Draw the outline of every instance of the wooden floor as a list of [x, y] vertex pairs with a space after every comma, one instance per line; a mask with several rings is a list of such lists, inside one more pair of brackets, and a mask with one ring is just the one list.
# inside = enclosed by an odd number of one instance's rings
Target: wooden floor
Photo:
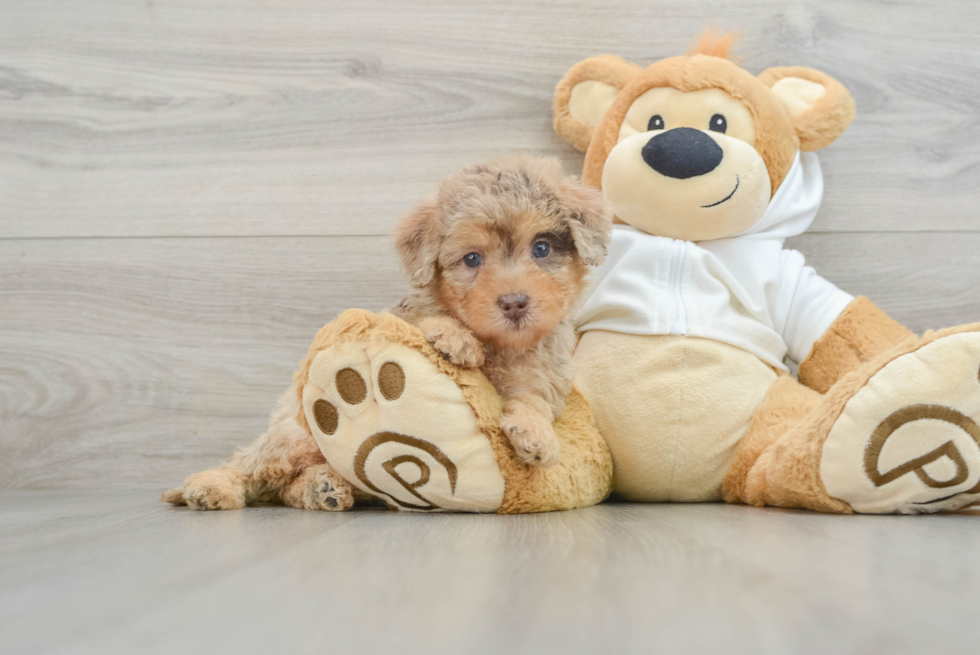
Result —
[[9, 491], [0, 494], [0, 645], [3, 653], [375, 653], [775, 653], [975, 653], [980, 633], [976, 609], [980, 601], [979, 514], [920, 517], [846, 517], [721, 505], [605, 505], [571, 512], [521, 516], [423, 515], [378, 511], [319, 513], [275, 507], [212, 514], [155, 506], [153, 493]]
[[0, 652], [92, 652], [205, 651], [321, 652], [367, 645], [410, 652], [653, 651], [655, 646], [732, 652], [963, 652], [979, 643], [980, 517], [846, 518], [718, 506], [607, 506], [559, 515], [508, 518], [306, 513], [278, 508], [200, 515], [156, 505], [158, 491], [219, 460], [263, 430], [265, 414], [319, 327], [348, 306], [383, 309], [405, 291], [387, 236], [395, 220], [441, 178], [460, 165], [511, 151], [556, 156], [575, 172], [583, 161], [549, 126], [552, 89], [569, 65], [607, 51], [644, 63], [681, 53], [706, 24], [741, 31], [741, 64], [756, 73], [772, 65], [810, 65], [835, 76], [853, 91], [860, 114], [848, 133], [820, 155], [827, 183], [825, 204], [811, 232], [791, 242], [822, 275], [855, 294], [865, 294], [916, 331], [980, 320], [980, 8], [973, 0], [879, 2], [848, 0], [624, 0], [616, 3], [536, 0], [145, 0], [2, 0], [0, 21]]

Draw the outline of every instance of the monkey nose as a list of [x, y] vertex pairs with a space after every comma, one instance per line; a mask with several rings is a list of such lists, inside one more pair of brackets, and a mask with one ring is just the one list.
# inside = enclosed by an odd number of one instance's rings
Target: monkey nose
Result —
[[686, 179], [707, 174], [714, 170], [723, 160], [723, 150], [713, 138], [702, 131], [691, 128], [681, 127], [662, 132], [651, 138], [641, 151], [642, 158], [652, 169], [667, 177], [678, 179]]
[[529, 299], [527, 295], [523, 293], [513, 293], [500, 296], [497, 302], [503, 313], [508, 319], [517, 320], [524, 316], [528, 312]]

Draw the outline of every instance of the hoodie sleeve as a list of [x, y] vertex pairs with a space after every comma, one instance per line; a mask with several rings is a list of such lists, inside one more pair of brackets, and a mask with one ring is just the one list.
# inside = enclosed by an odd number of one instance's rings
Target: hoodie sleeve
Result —
[[787, 357], [797, 363], [803, 361], [809, 353], [815, 341], [822, 336], [854, 298], [817, 274], [813, 268], [805, 265], [805, 258], [800, 252], [793, 250], [783, 250], [781, 254], [781, 268], [780, 285], [770, 310], [775, 329], [781, 334], [788, 348]]

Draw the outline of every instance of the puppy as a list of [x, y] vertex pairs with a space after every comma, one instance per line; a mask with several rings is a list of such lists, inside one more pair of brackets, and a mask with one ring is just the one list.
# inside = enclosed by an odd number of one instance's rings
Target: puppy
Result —
[[564, 176], [557, 159], [509, 157], [466, 168], [443, 182], [437, 193], [399, 223], [395, 245], [415, 290], [394, 309], [395, 314], [422, 329], [432, 345], [457, 366], [480, 367], [505, 402], [500, 426], [523, 461], [547, 467], [558, 463], [560, 448], [551, 423], [561, 414], [572, 385], [572, 354], [576, 338], [570, 315], [583, 294], [588, 267], [600, 264], [605, 256], [611, 228], [611, 217], [598, 190], [581, 186], [572, 178]]
[[[580, 186], [574, 178], [564, 176], [558, 160], [516, 156], [469, 167], [441, 183], [438, 192], [400, 222], [395, 244], [414, 290], [392, 312], [423, 329], [432, 345], [455, 365], [481, 368], [505, 401], [501, 425], [522, 460], [546, 467], [558, 462], [560, 448], [551, 424], [561, 413], [572, 384], [572, 353], [576, 338], [569, 318], [583, 291], [588, 268], [603, 262], [610, 235], [612, 221], [598, 190]], [[335, 511], [350, 509], [356, 500], [371, 500], [336, 473], [324, 459], [311, 435], [295, 421], [300, 406], [293, 388], [281, 396], [266, 433], [219, 466], [189, 476], [182, 486], [165, 492], [160, 500], [197, 509], [237, 509], [256, 502], [279, 502], [294, 507]]]

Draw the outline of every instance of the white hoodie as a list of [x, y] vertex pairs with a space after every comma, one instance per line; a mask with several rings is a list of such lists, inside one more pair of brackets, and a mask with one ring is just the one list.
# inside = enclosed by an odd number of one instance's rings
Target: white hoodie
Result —
[[708, 338], [742, 348], [777, 369], [785, 370], [784, 357], [798, 363], [854, 298], [816, 274], [799, 251], [783, 249], [785, 238], [802, 234], [811, 224], [822, 201], [823, 181], [818, 159], [815, 153], [798, 153], [787, 175], [761, 219], [749, 229], [733, 237], [696, 243], [649, 235], [630, 226], [615, 225], [606, 262], [594, 272], [591, 291], [576, 317], [578, 331], [603, 330], [639, 335], [681, 335]]

